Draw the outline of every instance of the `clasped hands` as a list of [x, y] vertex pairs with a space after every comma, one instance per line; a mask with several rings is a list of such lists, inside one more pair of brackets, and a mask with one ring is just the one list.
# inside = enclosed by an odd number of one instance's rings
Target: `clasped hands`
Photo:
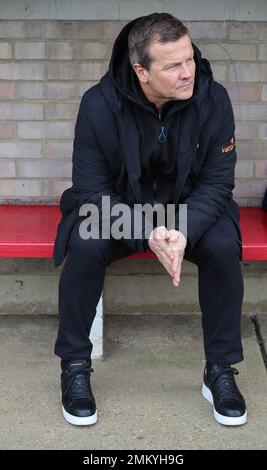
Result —
[[161, 226], [155, 228], [151, 233], [149, 237], [148, 243], [150, 248], [156, 255], [159, 260], [165, 268], [172, 278], [174, 287], [178, 287], [180, 282], [181, 268], [182, 263], [184, 255], [185, 248], [187, 243], [186, 239], [182, 232], [174, 229], [168, 230], [165, 226]]

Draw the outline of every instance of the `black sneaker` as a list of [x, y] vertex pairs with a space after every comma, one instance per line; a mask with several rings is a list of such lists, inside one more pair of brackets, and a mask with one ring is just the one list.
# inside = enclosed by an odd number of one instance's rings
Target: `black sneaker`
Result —
[[204, 382], [202, 388], [202, 396], [206, 399], [213, 405], [215, 419], [221, 424], [233, 426], [245, 424], [247, 414], [245, 401], [236, 384], [234, 375], [239, 373], [236, 369], [229, 366], [221, 365], [212, 365], [206, 364], [204, 372]]
[[70, 423], [76, 425], [91, 425], [97, 422], [97, 413], [95, 401], [90, 384], [90, 374], [93, 370], [90, 363], [86, 360], [74, 360], [69, 362], [61, 361], [62, 372], [61, 375], [62, 405], [63, 417]]

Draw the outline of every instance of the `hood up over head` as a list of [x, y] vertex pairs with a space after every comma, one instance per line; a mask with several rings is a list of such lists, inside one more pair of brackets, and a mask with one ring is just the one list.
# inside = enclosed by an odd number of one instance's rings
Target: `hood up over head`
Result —
[[[141, 18], [136, 18], [125, 25], [114, 42], [114, 44], [107, 74], [109, 78], [112, 82], [120, 96], [128, 99], [148, 108], [150, 105], [150, 109], [152, 104], [146, 98], [142, 91], [139, 81], [129, 61], [128, 40], [128, 36], [131, 29], [135, 22]], [[197, 46], [192, 41], [192, 46], [194, 50], [194, 58], [196, 65], [195, 82], [193, 96], [187, 100], [174, 100], [169, 103], [181, 104], [183, 106], [200, 99], [202, 95], [208, 92], [213, 96], [213, 76], [209, 62], [201, 57], [201, 53]]]

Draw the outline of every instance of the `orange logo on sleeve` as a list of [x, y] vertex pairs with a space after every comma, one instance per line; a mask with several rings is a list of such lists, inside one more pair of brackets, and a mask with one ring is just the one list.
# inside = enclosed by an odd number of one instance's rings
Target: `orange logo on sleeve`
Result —
[[227, 153], [233, 150], [236, 144], [235, 143], [235, 139], [233, 136], [230, 141], [229, 145], [228, 145], [224, 147], [222, 147], [222, 154]]

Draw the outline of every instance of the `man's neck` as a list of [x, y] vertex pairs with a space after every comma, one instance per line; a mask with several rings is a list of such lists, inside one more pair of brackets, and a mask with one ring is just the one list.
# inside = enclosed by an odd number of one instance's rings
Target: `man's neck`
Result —
[[147, 99], [157, 107], [159, 111], [161, 110], [163, 106], [168, 100], [164, 100], [160, 99], [151, 92], [148, 86], [139, 81], [140, 86], [143, 92]]

